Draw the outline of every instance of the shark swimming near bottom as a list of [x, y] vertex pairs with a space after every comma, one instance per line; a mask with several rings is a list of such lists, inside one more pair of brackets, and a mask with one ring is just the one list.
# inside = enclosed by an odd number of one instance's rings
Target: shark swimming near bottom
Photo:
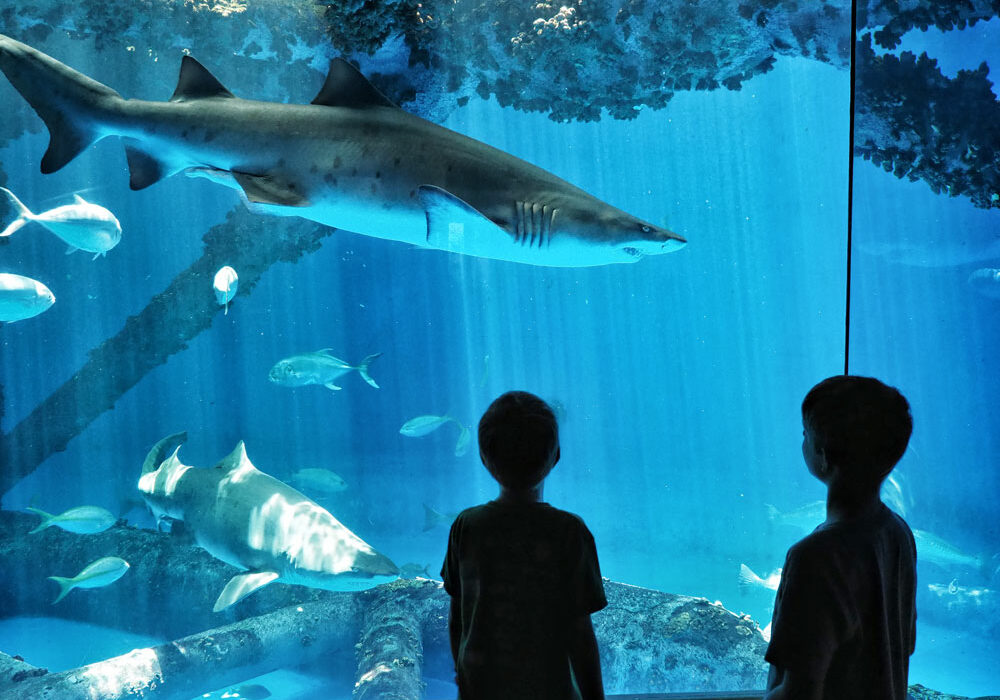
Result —
[[[182, 464], [177, 455], [187, 435], [182, 432], [162, 439], [148, 452], [137, 487], [156, 519], [182, 520], [197, 544], [217, 558], [242, 570], [225, 585], [212, 610], [221, 611], [274, 580], [334, 591], [359, 591], [399, 578], [399, 570], [389, 559], [372, 548], [318, 504], [286, 484], [258, 470], [248, 459], [242, 440], [233, 452], [212, 468], [200, 468]], [[172, 455], [162, 459], [172, 447]]]
[[613, 207], [551, 173], [514, 156], [399, 109], [345, 60], [333, 59], [324, 85], [310, 105], [274, 103], [237, 98], [194, 58], [183, 56], [177, 88], [168, 102], [126, 99], [109, 87], [16, 40], [0, 34], [0, 69], [47, 125], [51, 142], [40, 164], [43, 174], [57, 171], [98, 140], [111, 135], [124, 138], [132, 190], [141, 190], [179, 171], [201, 176], [241, 191], [251, 206], [271, 214], [298, 216], [355, 233], [479, 257], [546, 266], [576, 267], [628, 262], [682, 248], [685, 238]]

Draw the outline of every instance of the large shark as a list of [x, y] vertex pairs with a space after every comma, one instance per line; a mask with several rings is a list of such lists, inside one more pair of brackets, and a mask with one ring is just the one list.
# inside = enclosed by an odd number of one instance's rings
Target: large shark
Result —
[[[256, 469], [248, 458], [242, 440], [232, 453], [212, 468], [199, 468], [182, 464], [177, 455], [186, 434], [180, 433], [165, 438], [152, 447], [144, 463], [137, 487], [156, 518], [181, 520], [199, 545], [217, 558], [243, 570], [227, 583], [212, 609], [218, 612], [274, 580], [334, 591], [364, 590], [398, 578], [399, 570], [388, 558], [374, 550], [321, 506], [288, 485]], [[171, 447], [174, 452], [161, 461]]]
[[346, 61], [335, 58], [320, 92], [309, 106], [238, 99], [195, 59], [183, 56], [178, 85], [169, 102], [132, 100], [26, 45], [0, 34], [0, 69], [43, 119], [50, 133], [50, 143], [41, 163], [42, 173], [56, 172], [98, 139], [114, 135], [125, 138], [131, 189], [141, 189], [182, 170], [239, 189], [250, 203], [272, 214], [301, 216], [332, 227], [429, 248], [528, 264], [575, 267], [627, 262], [679, 249], [686, 242], [681, 236], [629, 215], [548, 172], [504, 152], [403, 111], [386, 98]]

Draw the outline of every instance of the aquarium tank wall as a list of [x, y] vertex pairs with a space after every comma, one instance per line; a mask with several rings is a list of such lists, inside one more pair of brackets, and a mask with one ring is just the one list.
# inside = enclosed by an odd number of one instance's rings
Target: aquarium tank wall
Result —
[[774, 1], [501, 3], [266, 0], [34, 3], [0, 1], [0, 239], [0, 697], [455, 698], [441, 570], [450, 524], [459, 510], [495, 498], [498, 486], [480, 463], [475, 426], [499, 393], [524, 388], [548, 400], [559, 418], [562, 458], [545, 483], [545, 500], [583, 517], [595, 538], [609, 606], [593, 616], [608, 695], [762, 691], [775, 590], [786, 549], [825, 519], [823, 487], [802, 464], [800, 401], [812, 384], [846, 370], [898, 386], [913, 406], [914, 438], [881, 495], [914, 529], [918, 553], [918, 625], [910, 694], [1000, 694], [997, 353], [1000, 343], [1000, 110], [992, 67], [1000, 61], [997, 3], [858, 2], [853, 37], [851, 3]]

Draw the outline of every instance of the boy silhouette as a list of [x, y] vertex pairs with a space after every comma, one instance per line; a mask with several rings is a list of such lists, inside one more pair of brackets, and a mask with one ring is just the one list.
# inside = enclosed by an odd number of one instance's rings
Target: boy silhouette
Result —
[[909, 657], [915, 649], [915, 576], [916, 550], [913, 535], [904, 520], [880, 502], [880, 485], [904, 453], [913, 427], [907, 400], [896, 390], [870, 377], [834, 376], [812, 387], [802, 403], [803, 455], [808, 471], [827, 486], [827, 520], [788, 550], [773, 612], [771, 638], [765, 657], [771, 666], [765, 700], [902, 700], [906, 699]]
[[603, 700], [604, 694], [597, 646], [590, 615], [606, 606], [594, 539], [581, 518], [542, 502], [543, 481], [560, 458], [557, 421], [547, 403], [527, 392], [515, 391], [503, 394], [492, 403], [479, 421], [478, 434], [481, 461], [500, 486], [498, 499], [461, 511], [451, 527], [442, 577], [451, 599], [449, 630], [460, 700]]

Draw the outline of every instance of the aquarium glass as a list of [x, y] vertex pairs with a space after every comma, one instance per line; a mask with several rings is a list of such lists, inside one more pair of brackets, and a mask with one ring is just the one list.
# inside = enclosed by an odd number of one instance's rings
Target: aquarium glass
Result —
[[[0, 182], [38, 218], [0, 239], [0, 273], [38, 280], [56, 297], [44, 313], [0, 325], [0, 504], [0, 651], [54, 673], [326, 597], [276, 581], [217, 613], [211, 611], [231, 571], [196, 545], [209, 537], [193, 506], [160, 524], [136, 487], [141, 474], [172, 456], [199, 469], [230, 469], [241, 444], [255, 467], [308, 497], [410, 578], [440, 579], [450, 524], [459, 510], [497, 497], [497, 485], [480, 462], [475, 426], [489, 403], [505, 390], [526, 389], [549, 401], [560, 422], [561, 459], [545, 482], [544, 500], [581, 516], [595, 538], [603, 577], [657, 593], [618, 588], [611, 609], [595, 614], [608, 694], [753, 690], [764, 688], [767, 629], [785, 550], [824, 519], [824, 488], [802, 464], [800, 401], [815, 382], [848, 369], [898, 386], [913, 405], [914, 439], [882, 495], [915, 529], [918, 551], [918, 633], [909, 682], [967, 697], [1000, 693], [997, 506], [1000, 429], [996, 412], [1000, 248], [995, 207], [1000, 206], [995, 76], [1000, 23], [987, 8], [892, 15], [880, 5], [859, 12], [852, 218], [848, 207], [851, 124], [851, 3], [702, 2], [541, 4], [515, 8], [461, 2], [342, 5], [302, 2], [16, 4], [0, 0], [0, 30], [130, 99], [166, 104], [163, 112], [127, 112], [106, 122], [83, 108], [99, 88], [59, 93], [44, 104], [74, 102], [79, 133], [109, 136], [89, 145], [74, 131], [54, 150], [83, 150], [49, 175], [39, 170], [50, 139], [44, 123], [7, 79], [0, 80]], [[526, 173], [487, 153], [462, 175], [393, 190], [401, 169], [451, 165], [454, 153], [419, 130], [360, 126], [336, 159], [266, 110], [313, 101], [370, 123], [382, 100], [537, 166], [650, 225], [687, 240], [675, 251], [635, 257], [637, 243], [583, 266], [598, 244], [591, 229], [571, 236], [583, 253], [530, 262], [495, 259], [510, 240], [462, 254], [440, 250], [466, 231], [503, 231], [447, 192], [449, 185], [512, 211]], [[362, 633], [346, 627], [299, 669], [294, 657], [208, 675], [203, 688], [182, 665], [164, 672], [196, 697], [361, 698]], [[68, 251], [63, 220], [76, 195], [116, 216], [122, 240], [103, 254]], [[419, 620], [425, 698], [455, 697], [445, 617]], [[319, 194], [367, 176], [349, 231], [317, 224]], [[64, 578], [109, 555], [132, 560], [121, 578], [89, 579], [53, 606]], [[671, 628], [676, 660], [648, 637], [658, 604], [700, 598]], [[386, 96], [336, 86], [320, 92], [330, 59], [343, 54]], [[232, 105], [221, 91], [272, 105], [251, 117], [219, 111], [173, 129], [202, 100]], [[104, 508], [118, 524], [99, 533], [99, 512], [28, 534], [42, 518], [81, 506]], [[539, 236], [556, 236], [571, 206], [528, 215]], [[751, 635], [752, 663], [740, 667], [724, 650], [739, 635]], [[279, 361], [315, 352], [305, 376], [282, 375]], [[0, 43], [0, 68], [17, 72], [29, 59]], [[186, 64], [188, 81], [176, 82], [185, 54], [199, 60], [219, 83]], [[24, 213], [0, 196], [0, 230]], [[394, 583], [346, 599], [391, 601]], [[726, 635], [697, 622], [724, 608]], [[636, 626], [601, 625], [624, 606]], [[416, 240], [395, 241], [394, 215], [402, 232], [419, 223]], [[23, 90], [48, 94], [43, 71]], [[202, 160], [173, 158], [181, 141]], [[259, 492], [255, 518], [275, 504]], [[89, 208], [75, 230], [97, 226]], [[225, 265], [239, 277], [225, 295]], [[258, 171], [228, 169], [242, 158]], [[699, 648], [703, 662], [677, 660]], [[465, 221], [441, 226], [442, 211]]]

